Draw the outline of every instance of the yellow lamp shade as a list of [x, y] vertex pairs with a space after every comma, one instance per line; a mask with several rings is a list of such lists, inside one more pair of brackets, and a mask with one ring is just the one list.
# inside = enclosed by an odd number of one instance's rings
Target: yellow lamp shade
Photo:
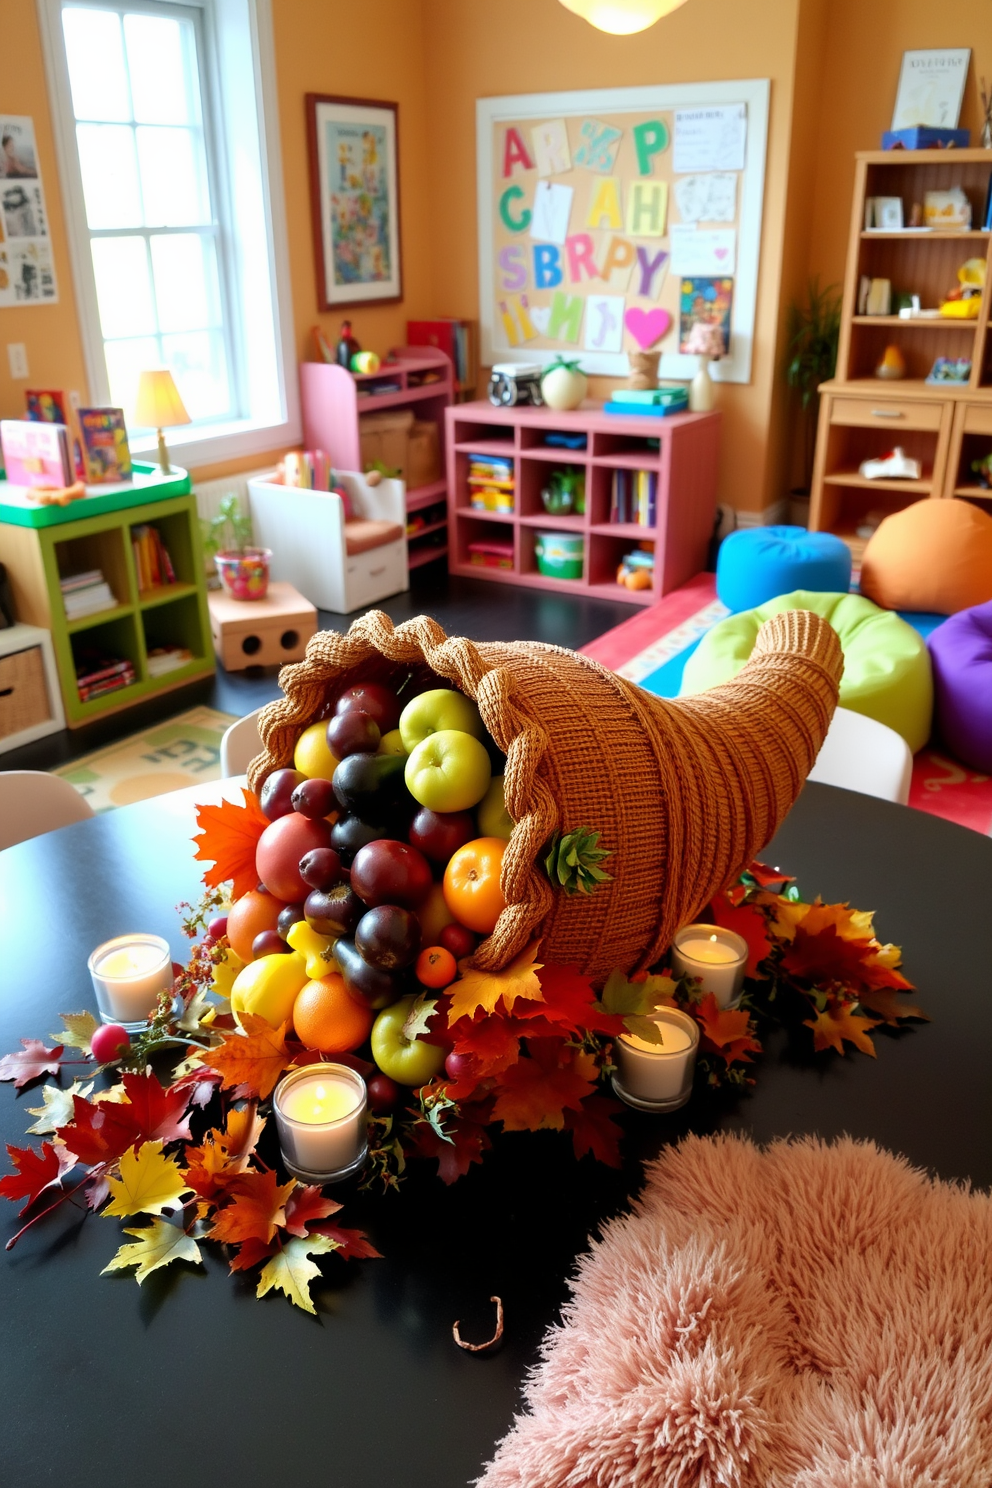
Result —
[[615, 34], [632, 34], [648, 28], [662, 17], [678, 8], [686, 0], [560, 0], [564, 6], [600, 30]]
[[144, 371], [140, 373], [134, 412], [135, 422], [141, 426], [158, 429], [191, 423], [191, 419], [184, 406], [170, 371], [164, 368]]

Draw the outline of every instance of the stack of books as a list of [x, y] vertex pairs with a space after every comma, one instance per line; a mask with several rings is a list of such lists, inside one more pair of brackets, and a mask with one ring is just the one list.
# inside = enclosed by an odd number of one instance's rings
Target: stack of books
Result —
[[631, 524], [650, 527], [655, 525], [657, 513], [657, 472], [620, 468], [613, 471], [611, 494], [610, 523]]
[[76, 656], [77, 688], [81, 702], [85, 702], [131, 685], [135, 679], [135, 669], [133, 663], [125, 658], [114, 658], [94, 648], [83, 648]]
[[644, 390], [620, 388], [614, 390], [610, 400], [604, 406], [604, 413], [640, 416], [660, 417], [684, 411], [688, 408], [688, 390], [685, 385], [679, 384]]
[[170, 557], [159, 532], [155, 527], [142, 524], [131, 528], [132, 548], [139, 589], [143, 592], [160, 586], [175, 584], [176, 577]]
[[470, 505], [474, 510], [510, 513], [514, 512], [514, 498], [515, 488], [513, 458], [474, 453], [469, 455], [469, 471]]
[[73, 621], [98, 612], [116, 607], [117, 601], [100, 569], [95, 569], [61, 579], [60, 585], [67, 622]]
[[170, 645], [154, 648], [147, 653], [147, 672], [150, 677], [156, 678], [183, 667], [194, 660], [193, 653], [189, 648], [176, 645]]

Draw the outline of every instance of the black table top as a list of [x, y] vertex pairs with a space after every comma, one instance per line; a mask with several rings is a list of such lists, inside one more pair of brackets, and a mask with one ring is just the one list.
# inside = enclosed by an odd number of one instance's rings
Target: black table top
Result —
[[[318, 1317], [305, 1316], [276, 1294], [257, 1302], [251, 1280], [229, 1276], [216, 1247], [203, 1246], [205, 1269], [175, 1265], [136, 1286], [131, 1274], [99, 1276], [121, 1241], [120, 1224], [64, 1207], [0, 1258], [0, 1400], [4, 1401], [4, 1478], [25, 1488], [57, 1481], [68, 1469], [79, 1486], [128, 1479], [152, 1488], [234, 1482], [244, 1485], [315, 1481], [342, 1488], [464, 1488], [478, 1473], [518, 1407], [521, 1382], [565, 1294], [565, 1279], [590, 1230], [623, 1206], [640, 1181], [640, 1161], [686, 1131], [738, 1130], [763, 1140], [795, 1132], [872, 1138], [945, 1177], [992, 1181], [989, 1065], [992, 1061], [992, 841], [932, 817], [824, 786], [809, 785], [764, 857], [798, 876], [804, 893], [876, 910], [879, 936], [903, 944], [906, 970], [934, 1022], [874, 1035], [878, 1057], [811, 1055], [806, 1037], [774, 1036], [756, 1068], [757, 1084], [747, 1095], [697, 1096], [673, 1118], [627, 1115], [626, 1167], [619, 1173], [571, 1157], [567, 1138], [551, 1132], [500, 1138], [482, 1166], [448, 1190], [420, 1164], [400, 1196], [349, 1198], [342, 1221], [366, 1228], [386, 1259], [347, 1264], [328, 1257], [325, 1282], [313, 1284]], [[173, 905], [198, 893], [189, 808], [159, 798], [0, 852], [0, 1054], [58, 1027], [57, 1013], [94, 1006], [85, 957], [100, 940], [132, 928], [167, 935], [178, 959], [186, 953]], [[465, 1337], [489, 1337], [492, 1293], [504, 1298], [506, 1339], [492, 1355], [466, 1355], [451, 1342], [451, 1322], [461, 1318]], [[25, 1146], [26, 1106], [40, 1104], [36, 1085], [16, 1095], [10, 1084], [0, 1087], [0, 1130], [5, 1141]], [[3, 1206], [4, 1238], [15, 1232], [15, 1205]]]

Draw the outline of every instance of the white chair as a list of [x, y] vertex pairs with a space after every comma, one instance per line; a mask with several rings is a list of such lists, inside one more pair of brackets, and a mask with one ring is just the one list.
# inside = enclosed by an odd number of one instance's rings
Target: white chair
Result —
[[0, 772], [0, 850], [44, 833], [91, 818], [95, 815], [91, 806], [69, 781], [59, 776], [41, 771], [15, 771]]
[[222, 737], [220, 748], [221, 773], [224, 778], [245, 774], [252, 759], [261, 752], [263, 745], [258, 731], [257, 722], [261, 709], [257, 709], [231, 725]]
[[906, 743], [898, 733], [873, 719], [838, 706], [821, 750], [809, 775], [808, 780], [837, 786], [904, 805], [908, 803], [912, 766], [912, 755]]

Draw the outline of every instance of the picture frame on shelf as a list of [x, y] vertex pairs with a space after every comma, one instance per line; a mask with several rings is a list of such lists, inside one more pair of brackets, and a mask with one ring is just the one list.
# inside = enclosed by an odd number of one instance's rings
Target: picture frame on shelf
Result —
[[312, 215], [318, 307], [321, 311], [402, 300], [402, 283], [398, 146], [398, 103], [318, 94], [306, 94], [306, 103]]
[[892, 131], [921, 126], [955, 129], [958, 124], [970, 57], [970, 47], [904, 51], [891, 124]]

